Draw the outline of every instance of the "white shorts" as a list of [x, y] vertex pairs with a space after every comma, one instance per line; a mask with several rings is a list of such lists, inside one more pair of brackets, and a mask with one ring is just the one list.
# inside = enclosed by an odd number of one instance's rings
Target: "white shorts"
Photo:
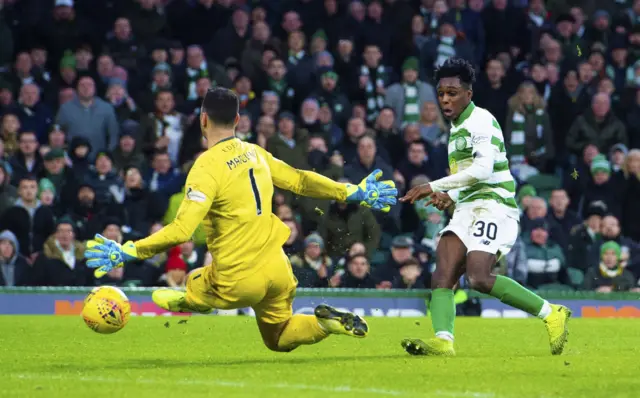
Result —
[[515, 243], [519, 234], [519, 220], [505, 214], [504, 208], [500, 205], [485, 207], [477, 207], [465, 206], [454, 211], [453, 216], [449, 223], [440, 233], [440, 236], [449, 231], [458, 236], [467, 249], [467, 253], [473, 251], [480, 251], [495, 254], [501, 257], [507, 254]]

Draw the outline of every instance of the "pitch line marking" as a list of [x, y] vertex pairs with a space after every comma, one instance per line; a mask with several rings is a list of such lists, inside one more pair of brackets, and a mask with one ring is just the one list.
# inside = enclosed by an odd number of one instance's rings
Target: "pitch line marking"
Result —
[[[339, 386], [329, 387], [320, 385], [300, 384], [279, 383], [275, 384], [251, 384], [243, 382], [209, 379], [205, 380], [197, 379], [174, 379], [176, 380], [140, 378], [131, 379], [102, 377], [98, 376], [78, 376], [56, 375], [47, 375], [23, 373], [19, 374], [11, 374], [9, 377], [26, 380], [62, 380], [101, 383], [110, 383], [169, 384], [230, 387], [245, 389], [265, 388], [270, 389], [305, 390], [338, 393], [372, 394], [386, 396], [402, 396], [404, 397], [415, 396], [419, 395], [413, 392], [373, 388], [359, 388], [348, 386]], [[496, 398], [495, 394], [467, 391], [448, 391], [436, 390], [438, 391], [425, 392], [429, 396], [440, 397], [481, 398]], [[427, 396], [420, 394], [421, 398]]]

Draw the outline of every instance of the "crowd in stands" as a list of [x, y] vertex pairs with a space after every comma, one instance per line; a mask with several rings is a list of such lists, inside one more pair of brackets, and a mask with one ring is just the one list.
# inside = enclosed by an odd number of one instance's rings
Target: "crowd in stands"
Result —
[[[432, 78], [434, 69], [450, 56], [464, 57], [475, 65], [479, 79], [473, 88], [475, 104], [489, 110], [501, 124], [512, 172], [518, 181], [518, 202], [522, 211], [521, 237], [495, 269], [534, 289], [583, 289], [604, 292], [637, 290], [640, 277], [640, 13], [640, 0], [259, 0], [0, 0], [0, 286], [113, 284], [125, 286], [182, 286], [189, 271], [210, 262], [202, 228], [186, 243], [158, 256], [111, 271], [104, 280], [96, 281], [83, 261], [84, 242], [98, 232], [120, 242], [150, 235], [172, 220], [184, 195], [184, 179], [195, 158], [205, 150], [199, 124], [200, 101], [211, 86], [233, 88], [242, 104], [236, 137], [259, 145], [294, 167], [316, 171], [334, 179], [357, 183], [376, 168], [395, 181], [401, 194], [409, 188], [448, 175], [448, 126], [439, 109]], [[389, 214], [375, 213], [363, 207], [300, 197], [277, 190], [273, 210], [293, 231], [284, 247], [301, 287], [319, 287], [420, 289], [429, 286], [438, 234], [451, 215], [420, 203], [396, 205]]]

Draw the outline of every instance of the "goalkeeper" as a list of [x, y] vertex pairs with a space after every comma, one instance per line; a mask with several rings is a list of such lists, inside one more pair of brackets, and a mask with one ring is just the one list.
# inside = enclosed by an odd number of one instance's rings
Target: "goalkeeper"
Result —
[[232, 91], [222, 88], [208, 90], [203, 101], [200, 118], [201, 128], [209, 149], [198, 157], [187, 178], [184, 198], [174, 220], [161, 230], [144, 239], [119, 245], [98, 235], [87, 243], [87, 266], [96, 269], [96, 277], [100, 277], [113, 268], [122, 266], [123, 262], [149, 258], [190, 239], [201, 221], [207, 237], [207, 247], [213, 258], [213, 264], [192, 271], [187, 278], [186, 292], [169, 289], [154, 290], [153, 300], [160, 307], [172, 312], [208, 313], [215, 309], [253, 308], [264, 343], [271, 350], [285, 352], [291, 351], [300, 345], [318, 343], [330, 334], [342, 334], [364, 338], [368, 332], [367, 323], [361, 317], [323, 305], [316, 307], [314, 315], [292, 315], [292, 305], [297, 283], [282, 246], [290, 235], [290, 229], [271, 212], [274, 186], [305, 196], [359, 204], [386, 213], [396, 202], [397, 191], [392, 181], [378, 181], [382, 173], [377, 169], [358, 185], [339, 183], [313, 172], [294, 169], [258, 146], [238, 140], [234, 134], [239, 118], [237, 97]]

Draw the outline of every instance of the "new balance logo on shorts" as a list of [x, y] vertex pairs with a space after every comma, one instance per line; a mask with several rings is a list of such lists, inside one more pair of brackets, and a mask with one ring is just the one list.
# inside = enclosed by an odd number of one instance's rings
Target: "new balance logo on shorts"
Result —
[[490, 245], [490, 241], [485, 239], [484, 239], [480, 241], [482, 242], [481, 243], [484, 245]]

